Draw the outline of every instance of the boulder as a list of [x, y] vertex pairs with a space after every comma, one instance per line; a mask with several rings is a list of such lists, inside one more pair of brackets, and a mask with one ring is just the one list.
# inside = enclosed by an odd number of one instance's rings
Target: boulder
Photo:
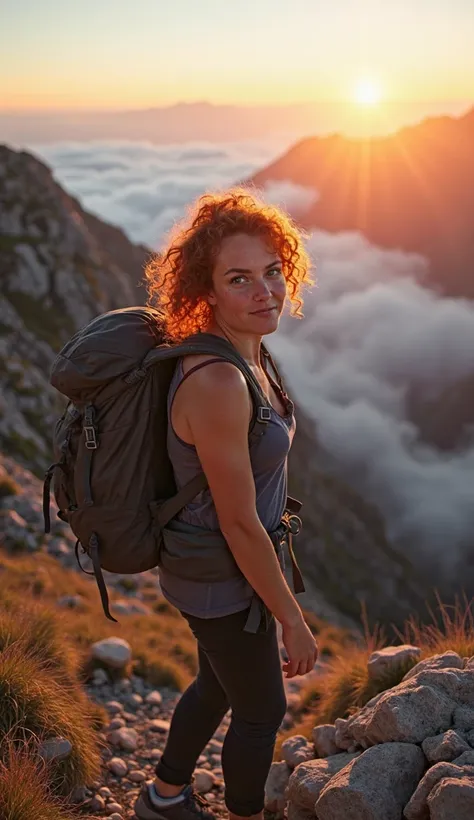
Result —
[[411, 662], [415, 662], [420, 657], [421, 648], [406, 644], [399, 646], [389, 646], [373, 652], [370, 656], [367, 665], [370, 680], [382, 680], [397, 669], [405, 667]]
[[474, 729], [474, 707], [463, 705], [459, 705], [455, 710], [453, 716], [453, 722], [455, 729], [464, 732], [470, 731]]
[[425, 762], [424, 755], [417, 745], [406, 743], [386, 743], [368, 749], [336, 774], [332, 778], [322, 791], [316, 803], [315, 812], [318, 820], [340, 820], [344, 818], [354, 820], [400, 820], [403, 809], [414, 790], [424, 770]]
[[466, 776], [461, 779], [453, 778], [444, 778], [433, 788], [428, 797], [428, 804], [430, 815], [430, 820], [471, 820], [474, 816], [474, 777]]
[[464, 778], [469, 770], [454, 763], [443, 762], [437, 764], [428, 770], [418, 785], [405, 808], [403, 816], [408, 820], [429, 820], [430, 816], [427, 801], [429, 795], [438, 782], [447, 777], [459, 779]]
[[313, 759], [315, 755], [314, 752], [314, 748], [303, 735], [296, 735], [289, 738], [282, 744], [281, 753], [284, 761], [293, 769], [301, 763]]
[[130, 644], [123, 639], [116, 637], [110, 637], [94, 643], [91, 648], [92, 658], [108, 667], [115, 669], [123, 669], [130, 661], [132, 656]]
[[365, 707], [348, 720], [348, 724], [345, 728], [346, 737], [350, 738], [357, 743], [365, 742], [369, 746], [381, 743], [393, 742], [420, 743], [428, 736], [434, 735], [449, 728], [455, 706], [453, 702], [442, 690], [429, 685], [418, 685], [418, 677], [385, 691], [374, 707]]
[[432, 656], [429, 658], [422, 660], [406, 673], [403, 679], [405, 681], [415, 676], [420, 672], [426, 670], [435, 670], [447, 668], [463, 669], [463, 662], [461, 658], [456, 652], [449, 651], [444, 653]]
[[342, 769], [357, 756], [353, 754], [341, 753], [327, 758], [310, 760], [297, 766], [289, 778], [287, 790], [287, 797], [291, 804], [301, 810], [314, 812], [314, 805], [321, 791], [334, 775]]
[[322, 758], [337, 754], [338, 750], [338, 747], [335, 741], [336, 730], [334, 725], [330, 724], [322, 724], [313, 728], [312, 733], [312, 738], [317, 756]]
[[285, 794], [291, 772], [291, 769], [285, 761], [272, 762], [267, 778], [265, 786], [265, 809], [268, 811], [278, 815], [279, 817], [283, 817], [283, 813], [286, 803], [286, 798]]
[[441, 734], [426, 738], [422, 743], [422, 749], [427, 759], [432, 763], [444, 761], [448, 762], [452, 761], [465, 751], [471, 751], [468, 743], [458, 734], [454, 730], [449, 730]]

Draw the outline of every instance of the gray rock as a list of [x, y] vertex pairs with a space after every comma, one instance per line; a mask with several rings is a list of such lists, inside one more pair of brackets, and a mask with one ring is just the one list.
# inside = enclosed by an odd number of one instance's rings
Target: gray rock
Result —
[[436, 784], [442, 779], [446, 777], [455, 778], [464, 778], [466, 775], [466, 769], [454, 763], [441, 762], [435, 765], [429, 769], [421, 780], [406, 806], [403, 815], [406, 820], [429, 820], [429, 812], [427, 801], [429, 795]]
[[38, 748], [38, 755], [47, 761], [54, 761], [58, 762], [67, 758], [71, 754], [73, 747], [69, 740], [62, 737], [55, 737], [42, 742]]
[[156, 690], [151, 691], [145, 698], [145, 702], [149, 705], [154, 706], [160, 706], [162, 703], [162, 696], [160, 692]]
[[405, 681], [417, 675], [422, 671], [427, 670], [437, 670], [446, 668], [461, 669], [463, 668], [463, 662], [461, 658], [456, 652], [449, 651], [441, 654], [434, 655], [429, 658], [422, 660], [406, 673], [403, 679]]
[[[374, 707], [365, 707], [348, 721], [345, 732], [354, 741], [359, 743], [366, 741], [368, 745], [391, 742], [420, 743], [428, 736], [434, 735], [450, 727], [452, 715], [455, 707], [453, 702], [442, 690], [429, 685], [418, 685], [418, 678], [413, 678], [385, 692]], [[449, 674], [443, 671], [437, 675]], [[336, 744], [338, 741], [336, 732]]]
[[348, 734], [349, 720], [341, 718], [337, 718], [334, 725], [335, 727], [335, 741], [337, 748], [343, 750], [347, 750], [353, 743], [353, 737]]
[[11, 551], [22, 550], [34, 551], [38, 549], [38, 540], [28, 529], [28, 525], [25, 519], [20, 516], [16, 511], [10, 509], [8, 510], [0, 510], [0, 537], [6, 549]]
[[113, 731], [120, 728], [124, 727], [126, 724], [125, 720], [122, 718], [114, 718], [110, 723], [108, 727], [108, 731]]
[[132, 657], [131, 648], [126, 640], [116, 637], [110, 637], [94, 643], [91, 648], [92, 658], [108, 667], [115, 669], [122, 669], [128, 664]]
[[128, 751], [135, 751], [138, 745], [138, 733], [133, 729], [124, 727], [111, 732], [108, 737], [109, 741], [114, 745]]
[[315, 810], [318, 820], [339, 820], [343, 818], [355, 820], [400, 820], [403, 809], [414, 790], [423, 772], [425, 763], [423, 754], [419, 747], [409, 743], [386, 743], [367, 750], [334, 776], [322, 791], [316, 803]]
[[98, 794], [103, 797], [106, 798], [112, 799], [112, 793], [109, 787], [105, 786], [103, 786], [98, 790]]
[[322, 724], [313, 728], [312, 733], [312, 739], [315, 747], [316, 755], [320, 757], [326, 757], [337, 754], [338, 750], [338, 746], [335, 741], [336, 731], [335, 726], [331, 724]]
[[272, 762], [265, 786], [265, 807], [267, 811], [283, 816], [283, 811], [286, 804], [286, 798], [285, 793], [291, 773], [291, 770], [285, 761]]
[[453, 721], [455, 729], [465, 732], [474, 729], [474, 707], [464, 705], [460, 705], [454, 710]]
[[93, 670], [92, 677], [92, 684], [95, 686], [103, 686], [107, 684], [109, 680], [107, 673], [103, 668], [97, 668]]
[[287, 810], [287, 820], [314, 820], [315, 816], [314, 811], [308, 811], [298, 808], [295, 804], [289, 803]]
[[99, 813], [103, 813], [105, 806], [105, 801], [103, 797], [98, 794], [93, 797], [91, 804], [91, 811]]
[[123, 777], [127, 774], [128, 770], [128, 766], [126, 761], [118, 757], [114, 757], [107, 762], [107, 767], [109, 771], [113, 774], [118, 777]]
[[445, 761], [450, 762], [459, 756], [462, 752], [471, 750], [466, 741], [453, 730], [449, 730], [437, 736], [427, 737], [422, 743], [422, 748], [426, 757], [431, 763], [435, 763]]
[[122, 809], [121, 805], [115, 802], [111, 802], [106, 805], [106, 813], [108, 816], [112, 816], [115, 814], [119, 814], [120, 817], [121, 815]]
[[147, 776], [145, 772], [139, 769], [133, 769], [128, 773], [128, 778], [131, 782], [136, 783], [140, 783], [146, 780]]
[[149, 721], [148, 725], [148, 729], [154, 732], [165, 733], [169, 732], [170, 725], [170, 721], [157, 718]]
[[465, 777], [461, 779], [452, 778], [448, 777], [441, 780], [433, 789], [430, 793], [427, 800], [430, 814], [430, 820], [471, 820], [474, 816], [474, 777]]
[[370, 680], [382, 680], [393, 671], [403, 666], [410, 661], [414, 661], [420, 657], [421, 648], [406, 644], [399, 646], [389, 646], [373, 652], [370, 656], [368, 662], [368, 672]]
[[212, 771], [209, 771], [202, 768], [197, 768], [194, 772], [194, 786], [197, 792], [204, 794], [210, 791], [216, 782], [216, 778]]
[[108, 701], [105, 703], [105, 707], [110, 714], [115, 714], [119, 713], [123, 711], [123, 706], [119, 701], [111, 700], [113, 701]]
[[474, 751], [470, 748], [469, 751], [465, 751], [458, 757], [452, 761], [457, 765], [467, 767], [474, 767]]
[[284, 741], [281, 747], [281, 754], [285, 762], [292, 768], [294, 768], [303, 762], [310, 760], [314, 758], [314, 748], [303, 735], [295, 735]]
[[355, 754], [342, 753], [323, 759], [314, 759], [298, 765], [290, 776], [287, 789], [287, 797], [291, 804], [302, 810], [314, 812], [314, 805], [322, 790], [334, 775], [356, 758]]

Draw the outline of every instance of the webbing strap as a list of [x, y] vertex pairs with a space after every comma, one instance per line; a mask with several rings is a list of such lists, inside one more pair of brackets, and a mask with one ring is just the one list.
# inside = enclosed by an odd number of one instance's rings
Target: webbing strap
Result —
[[178, 491], [176, 495], [160, 504], [157, 509], [151, 511], [159, 528], [163, 528], [168, 524], [170, 520], [176, 516], [178, 512], [192, 500], [197, 494], [208, 486], [208, 481], [203, 471], [197, 475]]
[[305, 592], [305, 587], [301, 571], [300, 571], [294, 552], [292, 540], [293, 540], [293, 534], [290, 532], [288, 532], [286, 540], [291, 561], [292, 565], [292, 573], [294, 592], [297, 593]]
[[117, 624], [119, 622], [111, 615], [109, 607], [109, 599], [107, 590], [100, 565], [99, 550], [99, 541], [96, 533], [93, 533], [89, 539], [88, 550], [89, 555], [92, 561], [94, 573], [99, 590], [102, 604], [104, 612], [107, 618]]

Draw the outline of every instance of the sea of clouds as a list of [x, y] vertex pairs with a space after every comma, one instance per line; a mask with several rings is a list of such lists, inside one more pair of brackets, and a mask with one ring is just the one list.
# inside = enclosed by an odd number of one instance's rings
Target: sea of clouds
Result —
[[[307, 242], [315, 267], [317, 286], [306, 292], [303, 321], [284, 314], [279, 332], [268, 340], [269, 347], [278, 357], [291, 394], [314, 421], [318, 441], [331, 456], [336, 469], [382, 511], [392, 541], [453, 568], [456, 559], [474, 546], [474, 434], [464, 449], [446, 453], [423, 441], [406, 408], [411, 390], [430, 400], [474, 371], [474, 303], [440, 297], [423, 285], [428, 262], [415, 254], [377, 248], [358, 233], [329, 234], [315, 231]], [[224, 187], [246, 177], [276, 157], [286, 146], [267, 143], [193, 144], [171, 146], [131, 143], [62, 144], [36, 150], [52, 166], [59, 181], [82, 201], [84, 207], [123, 227], [132, 239], [158, 247], [165, 231], [184, 213], [187, 204], [206, 189]], [[269, 183], [264, 195], [298, 217], [318, 196], [317, 191], [280, 181]]]

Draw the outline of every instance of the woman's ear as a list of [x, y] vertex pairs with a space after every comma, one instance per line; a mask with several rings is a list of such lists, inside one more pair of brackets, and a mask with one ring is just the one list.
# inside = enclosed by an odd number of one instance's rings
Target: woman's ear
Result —
[[214, 293], [211, 289], [206, 296], [206, 301], [211, 305], [216, 305], [217, 301]]

